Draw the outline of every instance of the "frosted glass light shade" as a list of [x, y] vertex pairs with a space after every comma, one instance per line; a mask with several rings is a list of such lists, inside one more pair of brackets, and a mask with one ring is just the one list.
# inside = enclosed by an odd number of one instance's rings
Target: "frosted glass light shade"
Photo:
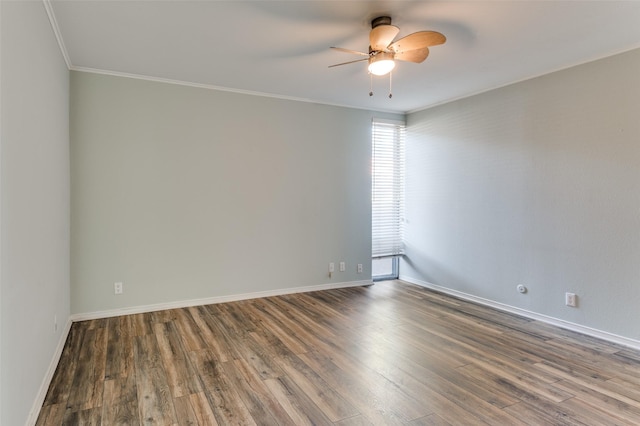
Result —
[[392, 71], [395, 67], [395, 63], [393, 59], [393, 53], [389, 52], [381, 52], [369, 58], [369, 62], [368, 69], [370, 73], [380, 76], [385, 75]]

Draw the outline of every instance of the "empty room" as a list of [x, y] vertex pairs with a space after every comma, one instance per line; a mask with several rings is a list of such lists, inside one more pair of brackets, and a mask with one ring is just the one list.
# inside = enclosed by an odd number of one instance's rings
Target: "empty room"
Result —
[[640, 425], [640, 1], [222, 1], [0, 0], [0, 425], [479, 425]]

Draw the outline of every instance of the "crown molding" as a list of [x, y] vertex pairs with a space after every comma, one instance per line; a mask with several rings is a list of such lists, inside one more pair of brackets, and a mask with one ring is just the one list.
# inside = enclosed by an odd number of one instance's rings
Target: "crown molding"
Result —
[[163, 83], [179, 85], [234, 93], [255, 96], [265, 97], [298, 102], [302, 102], [337, 107], [369, 111], [372, 112], [404, 115], [404, 113], [396, 111], [358, 107], [350, 105], [326, 102], [310, 99], [239, 89], [185, 81], [159, 77], [100, 69], [86, 67], [74, 66], [71, 60], [56, 19], [52, 4], [52, 0], [42, 0], [49, 20], [58, 44], [67, 67], [71, 71], [86, 72], [121, 77], [137, 79]]
[[65, 62], [68, 69], [71, 70], [73, 66], [72, 64], [58, 25], [53, 9], [51, 2], [51, 0], [42, 0], [45, 9], [49, 20], [56, 38], [58, 45], [60, 49]]
[[70, 71], [82, 72], [134, 79], [176, 85], [219, 91], [227, 92], [245, 95], [264, 97], [289, 101], [309, 103], [328, 106], [361, 110], [378, 113], [405, 115], [396, 111], [365, 108], [350, 105], [326, 102], [305, 98], [300, 98], [296, 97], [263, 92], [253, 91], [206, 84], [146, 75], [92, 68], [75, 66], [71, 65]]
[[640, 49], [640, 42], [633, 45], [611, 51], [601, 55], [597, 55], [590, 58], [559, 67], [552, 70], [529, 75], [514, 81], [503, 84], [493, 86], [477, 91], [466, 94], [453, 98], [438, 102], [414, 109], [406, 111], [405, 116], [452, 103], [486, 93], [535, 79], [583, 65], [584, 65], [638, 49]]

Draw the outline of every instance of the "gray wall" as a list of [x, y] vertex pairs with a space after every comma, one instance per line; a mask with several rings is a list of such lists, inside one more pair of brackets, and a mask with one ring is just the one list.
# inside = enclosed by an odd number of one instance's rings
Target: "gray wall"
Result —
[[[69, 74], [50, 25], [42, 2], [2, 2], [0, 6], [1, 22], [1, 52], [0, 91], [1, 195], [0, 228], [1, 241], [0, 286], [1, 299], [0, 330], [0, 425], [20, 425], [25, 423], [53, 357], [70, 313], [69, 276], [69, 167], [68, 104]], [[54, 333], [54, 315], [58, 321], [58, 329]]]
[[[407, 257], [400, 267], [403, 276], [633, 339], [640, 339], [640, 162], [640, 50], [636, 50], [413, 114], [408, 115], [407, 178]], [[564, 295], [567, 291], [578, 293], [578, 309], [564, 306]], [[516, 292], [516, 285], [521, 283], [529, 287], [529, 292], [523, 295]]]
[[[370, 137], [372, 113], [364, 111], [81, 72], [72, 72], [71, 86], [72, 241], [72, 312], [84, 313], [162, 303], [370, 279]], [[328, 278], [327, 264], [346, 260], [348, 270]], [[122, 280], [125, 294], [115, 297], [112, 284]], [[364, 273], [356, 274], [356, 263], [364, 263]]]

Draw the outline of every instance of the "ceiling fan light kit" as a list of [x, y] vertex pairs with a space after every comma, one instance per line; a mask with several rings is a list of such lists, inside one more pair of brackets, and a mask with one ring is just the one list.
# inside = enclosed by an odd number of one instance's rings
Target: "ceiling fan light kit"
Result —
[[[380, 16], [371, 21], [372, 30], [369, 35], [369, 53], [336, 47], [330, 48], [344, 52], [367, 57], [351, 61], [328, 66], [333, 67], [364, 61], [368, 61], [368, 72], [373, 75], [382, 76], [390, 73], [395, 68], [396, 60], [420, 63], [424, 61], [430, 53], [428, 47], [442, 44], [446, 42], [446, 38], [443, 34], [433, 31], [421, 31], [410, 34], [394, 42], [393, 40], [399, 32], [399, 28], [391, 24], [391, 16]], [[370, 96], [373, 94], [371, 90]]]
[[372, 74], [379, 76], [385, 75], [391, 72], [395, 67], [394, 54], [391, 52], [380, 52], [380, 53], [370, 56], [369, 60], [368, 71]]

